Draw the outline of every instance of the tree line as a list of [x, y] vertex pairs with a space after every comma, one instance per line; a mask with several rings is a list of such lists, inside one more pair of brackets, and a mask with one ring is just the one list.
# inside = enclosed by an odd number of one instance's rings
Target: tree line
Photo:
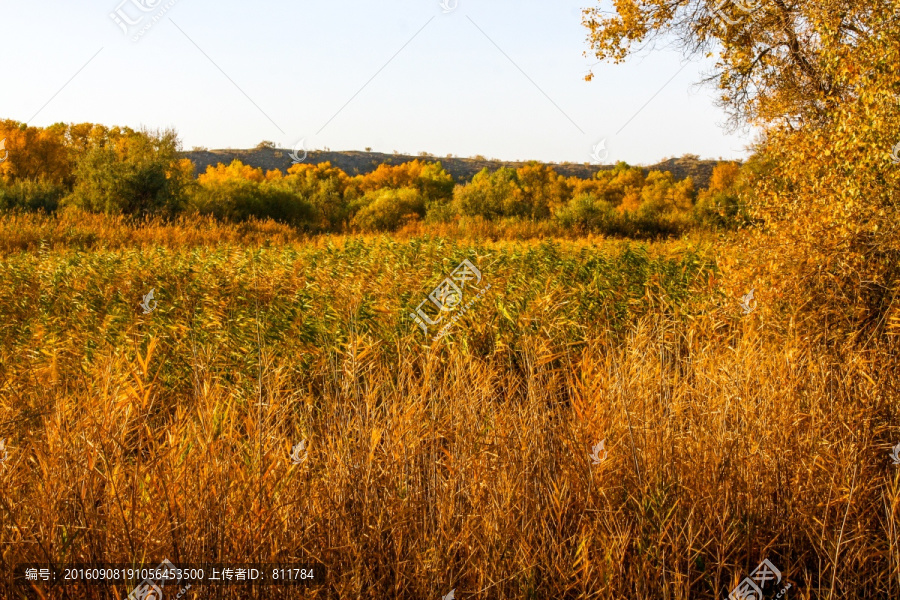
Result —
[[744, 218], [738, 201], [743, 169], [736, 163], [721, 163], [715, 168], [709, 188], [698, 192], [691, 177], [678, 181], [669, 171], [649, 171], [621, 162], [613, 170], [600, 170], [590, 179], [560, 176], [552, 167], [534, 162], [515, 168], [484, 169], [466, 183], [458, 185], [440, 163], [417, 159], [398, 165], [383, 164], [370, 173], [352, 176], [328, 163], [292, 165], [286, 172], [252, 167], [238, 161], [210, 166], [195, 178], [193, 163], [182, 156], [175, 131], [143, 131], [92, 124], [57, 124], [46, 128], [30, 127], [14, 121], [1, 121], [0, 139], [5, 139], [9, 157], [0, 164], [0, 209], [53, 211], [68, 207], [107, 214], [174, 216], [180, 214], [212, 215], [226, 221], [268, 218], [313, 232], [337, 231], [390, 232], [412, 222], [446, 222], [464, 218], [478, 218], [490, 221], [553, 221], [563, 228], [635, 236], [679, 234], [695, 226], [733, 227]]

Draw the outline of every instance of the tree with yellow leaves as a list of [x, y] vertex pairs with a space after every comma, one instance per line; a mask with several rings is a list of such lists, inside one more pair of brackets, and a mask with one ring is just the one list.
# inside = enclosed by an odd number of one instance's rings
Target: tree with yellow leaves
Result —
[[332, 166], [328, 161], [314, 165], [303, 163], [291, 165], [281, 184], [284, 188], [295, 194], [312, 207], [316, 227], [320, 229], [337, 229], [350, 217], [345, 195], [350, 179], [344, 171]]
[[584, 11], [591, 52], [600, 60], [622, 61], [632, 52], [663, 37], [680, 45], [688, 55], [714, 55], [717, 67], [707, 81], [718, 85], [720, 105], [728, 111], [733, 125], [747, 124], [760, 127], [762, 135], [752, 169], [747, 170], [747, 191], [741, 201], [749, 203], [750, 216], [764, 225], [769, 235], [778, 237], [778, 244], [762, 243], [758, 255], [773, 275], [789, 273], [805, 297], [796, 300], [810, 312], [809, 323], [830, 322], [830, 335], [858, 334], [860, 324], [879, 332], [898, 303], [894, 301], [900, 292], [900, 183], [900, 14], [894, 0], [774, 0], [754, 4], [712, 0], [616, 0], [612, 14], [593, 7]]
[[291, 189], [287, 179], [277, 170], [264, 173], [262, 169], [246, 165], [237, 159], [228, 165], [207, 166], [207, 171], [198, 177], [197, 184], [190, 196], [189, 209], [200, 214], [210, 214], [225, 220], [240, 221], [250, 218], [271, 219], [298, 226], [312, 227], [314, 208], [302, 197]]
[[548, 217], [551, 213], [564, 205], [571, 198], [572, 189], [567, 180], [550, 167], [533, 161], [516, 169], [518, 184], [522, 194], [524, 203], [530, 207], [530, 217], [534, 219], [543, 219]]
[[0, 162], [0, 179], [10, 182], [20, 180], [42, 180], [56, 184], [71, 183], [73, 162], [66, 145], [66, 126], [60, 124], [45, 128], [29, 127], [22, 123], [10, 120], [0, 121], [0, 140], [5, 140], [6, 161]]
[[384, 189], [392, 189], [413, 188], [417, 189], [428, 206], [436, 202], [448, 201], [452, 196], [455, 183], [451, 175], [447, 173], [439, 162], [429, 163], [417, 159], [398, 165], [381, 164], [373, 171], [367, 174], [354, 176], [347, 187], [350, 201], [368, 192]]

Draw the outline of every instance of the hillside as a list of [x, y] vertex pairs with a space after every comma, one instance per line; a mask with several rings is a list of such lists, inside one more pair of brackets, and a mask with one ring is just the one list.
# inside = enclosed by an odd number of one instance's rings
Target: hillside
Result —
[[[350, 175], [365, 174], [375, 170], [380, 164], [397, 165], [417, 159], [440, 162], [459, 184], [466, 182], [485, 167], [494, 170], [504, 167], [517, 168], [528, 163], [490, 160], [481, 158], [469, 158], [422, 156], [356, 151], [309, 151], [305, 162], [311, 164], [329, 162]], [[182, 153], [195, 165], [195, 174], [203, 173], [209, 165], [228, 164], [236, 159], [247, 165], [266, 170], [278, 169], [285, 173], [291, 166], [290, 149], [257, 148], [244, 150], [231, 150], [191, 151]], [[712, 171], [718, 160], [701, 160], [695, 155], [686, 155], [680, 158], [671, 158], [654, 165], [646, 166], [645, 170], [669, 170], [678, 180], [693, 176], [696, 189], [706, 188]], [[595, 165], [588, 163], [549, 164], [561, 175], [589, 178], [600, 169], [612, 169], [614, 165]]]

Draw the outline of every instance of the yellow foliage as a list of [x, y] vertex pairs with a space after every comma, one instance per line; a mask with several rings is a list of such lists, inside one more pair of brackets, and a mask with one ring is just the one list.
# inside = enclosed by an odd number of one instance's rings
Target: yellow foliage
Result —
[[7, 159], [0, 163], [0, 179], [7, 181], [42, 178], [55, 183], [62, 183], [71, 179], [72, 164], [66, 144], [65, 128], [57, 126], [46, 128], [29, 127], [12, 120], [0, 121], [0, 140], [5, 139], [5, 149], [8, 154]]
[[219, 183], [224, 183], [230, 181], [250, 181], [256, 183], [261, 183], [267, 180], [261, 168], [255, 168], [244, 164], [240, 161], [235, 159], [232, 163], [226, 166], [220, 163], [215, 166], [209, 165], [204, 173], [199, 176], [198, 180], [201, 185], [213, 185]]

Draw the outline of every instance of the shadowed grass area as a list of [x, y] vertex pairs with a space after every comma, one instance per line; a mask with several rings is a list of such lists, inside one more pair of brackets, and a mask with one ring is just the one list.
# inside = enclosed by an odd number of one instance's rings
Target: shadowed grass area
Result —
[[[118, 219], [88, 217], [76, 224], [7, 217], [0, 269], [0, 431], [10, 455], [0, 472], [0, 540], [4, 570], [20, 561], [89, 562], [319, 562], [326, 567], [327, 583], [300, 591], [267, 587], [255, 597], [438, 598], [454, 587], [458, 598], [721, 598], [767, 557], [803, 597], [886, 598], [900, 594], [900, 479], [887, 454], [897, 437], [896, 347], [836, 352], [813, 345], [760, 289], [758, 310], [741, 316], [737, 273], [721, 259], [734, 251], [726, 242], [645, 244], [597, 241], [479, 242], [432, 237], [298, 237], [285, 228], [262, 222], [243, 226], [129, 225]], [[408, 315], [466, 257], [478, 266], [491, 288], [441, 340], [432, 344]], [[194, 586], [187, 597], [248, 598], [242, 588]], [[129, 589], [86, 588], [76, 598], [126, 597]], [[309, 441], [306, 461], [294, 466], [288, 454], [301, 439]], [[137, 304], [152, 287], [159, 305], [145, 316]], [[608, 459], [594, 466], [587, 454], [604, 439]]]

